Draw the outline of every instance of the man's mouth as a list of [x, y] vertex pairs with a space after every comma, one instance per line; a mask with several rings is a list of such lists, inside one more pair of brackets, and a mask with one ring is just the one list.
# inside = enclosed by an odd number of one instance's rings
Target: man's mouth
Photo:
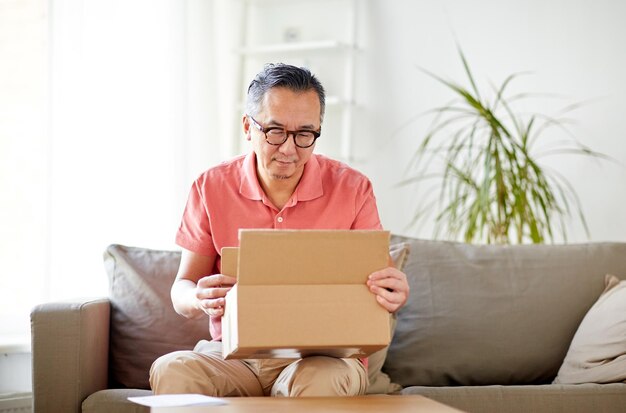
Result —
[[293, 164], [295, 161], [290, 160], [286, 160], [274, 159], [274, 161], [280, 164], [285, 165]]

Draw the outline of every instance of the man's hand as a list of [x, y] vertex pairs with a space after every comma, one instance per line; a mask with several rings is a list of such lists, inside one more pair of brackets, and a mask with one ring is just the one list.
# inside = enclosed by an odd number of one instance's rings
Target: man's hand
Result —
[[198, 301], [198, 306], [202, 311], [210, 316], [215, 317], [223, 316], [225, 303], [225, 295], [232, 287], [236, 282], [236, 278], [221, 274], [215, 274], [213, 275], [206, 276], [198, 280], [195, 292], [195, 296]]
[[391, 313], [395, 312], [405, 304], [409, 295], [409, 286], [405, 274], [397, 269], [392, 267], [388, 267], [373, 273], [368, 277], [367, 285], [372, 293], [376, 294], [376, 299], [381, 306]]

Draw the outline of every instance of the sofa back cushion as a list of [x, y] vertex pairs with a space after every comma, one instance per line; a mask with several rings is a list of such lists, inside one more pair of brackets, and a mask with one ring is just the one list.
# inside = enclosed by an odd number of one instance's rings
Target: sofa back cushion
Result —
[[105, 267], [109, 280], [111, 307], [110, 354], [110, 381], [112, 386], [145, 389], [149, 389], [149, 370], [154, 360], [160, 356], [178, 350], [191, 350], [200, 339], [210, 339], [208, 324], [208, 319], [196, 320], [189, 320], [177, 314], [173, 309], [170, 297], [170, 289], [178, 269], [181, 253], [173, 251], [161, 251], [117, 245], [110, 245], [104, 253]]
[[581, 320], [604, 289], [604, 275], [610, 272], [626, 279], [626, 243], [598, 243], [563, 245], [488, 246], [438, 241], [430, 241], [394, 236], [392, 242], [408, 242], [410, 251], [404, 270], [407, 275], [411, 289], [409, 301], [397, 314], [398, 322], [383, 369], [393, 381], [404, 386], [414, 385], [433, 386], [549, 383], [556, 375]]

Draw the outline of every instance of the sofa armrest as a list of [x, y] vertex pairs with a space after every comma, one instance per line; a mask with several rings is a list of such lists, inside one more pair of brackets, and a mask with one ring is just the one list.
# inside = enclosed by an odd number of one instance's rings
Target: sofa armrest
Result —
[[110, 302], [107, 298], [101, 298], [68, 302], [48, 303], [36, 306], [31, 313], [32, 356], [33, 370], [33, 397], [35, 413], [54, 412], [81, 412], [81, 403], [89, 395], [99, 390], [106, 389], [108, 384], [108, 369]]

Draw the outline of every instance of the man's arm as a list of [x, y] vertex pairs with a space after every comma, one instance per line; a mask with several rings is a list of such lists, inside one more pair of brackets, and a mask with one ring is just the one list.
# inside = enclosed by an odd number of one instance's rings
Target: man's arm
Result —
[[[393, 262], [390, 257], [388, 267], [379, 271], [372, 273], [368, 278], [367, 285], [371, 292], [376, 295], [376, 299], [379, 304], [391, 313], [395, 312], [405, 304], [409, 295], [409, 286], [405, 274], [393, 266]], [[364, 185], [363, 190], [364, 197], [356, 218], [352, 225], [352, 229], [382, 229], [371, 183], [367, 180]]]
[[235, 278], [220, 274], [210, 275], [215, 262], [215, 257], [202, 255], [183, 249], [179, 268], [176, 279], [171, 288], [171, 298], [175, 311], [187, 318], [196, 319], [202, 318], [206, 314], [213, 316], [223, 316], [224, 297], [237, 280]]

